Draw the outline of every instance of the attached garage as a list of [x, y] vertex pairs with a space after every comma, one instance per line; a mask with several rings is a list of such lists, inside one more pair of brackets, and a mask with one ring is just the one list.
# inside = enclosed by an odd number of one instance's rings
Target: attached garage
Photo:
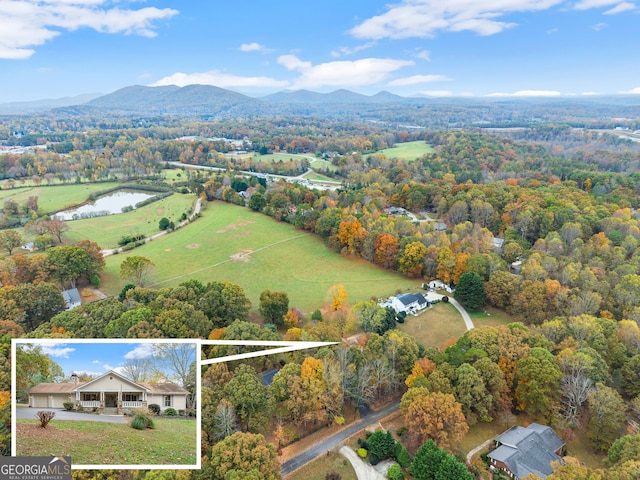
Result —
[[71, 401], [76, 396], [72, 391], [75, 385], [67, 383], [54, 384], [52, 383], [43, 383], [32, 387], [29, 391], [29, 406], [35, 408], [64, 408], [63, 403]]

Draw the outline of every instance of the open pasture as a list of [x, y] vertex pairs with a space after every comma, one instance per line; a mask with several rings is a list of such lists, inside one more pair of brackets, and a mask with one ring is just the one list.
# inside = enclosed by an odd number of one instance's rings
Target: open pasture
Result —
[[87, 219], [67, 221], [70, 230], [65, 233], [66, 240], [70, 243], [76, 243], [81, 240], [86, 239], [97, 242], [102, 249], [109, 249], [116, 248], [118, 240], [124, 235], [138, 233], [149, 236], [159, 232], [159, 220], [165, 217], [177, 224], [182, 213], [190, 214], [196, 197], [192, 194], [186, 194], [174, 193], [174, 194], [155, 202], [129, 212]]
[[102, 289], [109, 294], [117, 294], [126, 282], [119, 278], [119, 268], [126, 255], [139, 255], [147, 257], [156, 265], [151, 287], [175, 286], [188, 279], [197, 279], [205, 283], [211, 281], [229, 281], [243, 286], [254, 307], [258, 306], [260, 293], [268, 289], [288, 292], [291, 306], [310, 312], [325, 304], [328, 290], [334, 284], [344, 284], [351, 303], [375, 297], [389, 296], [399, 289], [415, 288], [419, 282], [377, 267], [363, 260], [344, 257], [328, 249], [319, 237], [245, 208], [221, 202], [215, 202], [208, 205], [198, 220], [175, 232], [157, 239], [131, 251], [106, 258], [107, 267], [104, 275]]
[[442, 347], [452, 340], [461, 337], [467, 331], [463, 320], [459, 312], [451, 304], [442, 302], [435, 305], [425, 310], [417, 316], [408, 315], [403, 324], [397, 324], [398, 329], [414, 337], [426, 347], [436, 346], [437, 347]]
[[395, 158], [407, 161], [413, 161], [425, 154], [435, 152], [432, 146], [423, 141], [413, 141], [415, 142], [399, 143], [393, 147], [377, 151], [376, 154], [382, 154], [389, 158]]
[[8, 189], [4, 189], [0, 190], [0, 203], [10, 198], [20, 204], [25, 203], [29, 197], [35, 196], [38, 197], [38, 207], [41, 212], [53, 212], [61, 210], [66, 207], [82, 203], [88, 200], [91, 194], [113, 188], [119, 184], [115, 182], [106, 182], [102, 183], [93, 183], [66, 185], [38, 186]]

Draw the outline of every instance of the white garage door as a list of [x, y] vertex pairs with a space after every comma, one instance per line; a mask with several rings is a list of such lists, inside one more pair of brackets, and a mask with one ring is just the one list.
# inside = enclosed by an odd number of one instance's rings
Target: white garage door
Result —
[[48, 396], [46, 395], [35, 395], [32, 397], [33, 403], [33, 407], [44, 408], [48, 407]]
[[50, 406], [52, 408], [64, 408], [63, 403], [68, 401], [68, 395], [53, 395]]

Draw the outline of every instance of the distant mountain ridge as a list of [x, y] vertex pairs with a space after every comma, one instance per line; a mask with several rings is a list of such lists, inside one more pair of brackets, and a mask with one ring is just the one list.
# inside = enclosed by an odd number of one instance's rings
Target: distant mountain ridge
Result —
[[[579, 124], [593, 118], [609, 120], [619, 118], [624, 119], [640, 117], [640, 95], [595, 96], [583, 97], [572, 96], [560, 97], [430, 97], [420, 96], [404, 97], [385, 91], [370, 96], [343, 89], [327, 93], [314, 92], [309, 90], [283, 91], [258, 98], [210, 85], [166, 86], [155, 87], [132, 85], [102, 96], [89, 94], [88, 100], [82, 96], [56, 100], [10, 104], [11, 108], [6, 114], [27, 114], [48, 111], [57, 116], [74, 116], [79, 115], [100, 116], [104, 115], [153, 117], [167, 115], [187, 117], [219, 118], [255, 116], [315, 116], [344, 121], [363, 121], [414, 128], [433, 126], [449, 128], [466, 125], [525, 126], [534, 123], [555, 121]], [[55, 104], [47, 108], [48, 102]], [[0, 114], [4, 112], [0, 103]]]
[[17, 114], [35, 113], [47, 111], [56, 108], [83, 104], [103, 95], [103, 93], [88, 93], [75, 96], [65, 97], [54, 99], [46, 99], [31, 101], [14, 102], [0, 103], [0, 114], [6, 114], [10, 115]]

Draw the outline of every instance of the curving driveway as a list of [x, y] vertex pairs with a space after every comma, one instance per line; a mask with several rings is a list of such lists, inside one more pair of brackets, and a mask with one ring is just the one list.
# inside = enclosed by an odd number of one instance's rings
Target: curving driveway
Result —
[[344, 446], [339, 449], [339, 453], [343, 455], [352, 464], [358, 480], [386, 480], [387, 478], [386, 473], [389, 466], [393, 463], [388, 461], [382, 462], [375, 466], [375, 467], [369, 464], [359, 457], [353, 449], [347, 446]]
[[61, 420], [69, 420], [88, 421], [108, 423], [115, 423], [124, 424], [128, 423], [126, 417], [119, 415], [100, 415], [72, 412], [63, 409], [43, 408], [16, 407], [16, 419], [24, 419], [37, 420], [37, 411], [51, 411], [55, 412], [55, 416], [52, 421]]

